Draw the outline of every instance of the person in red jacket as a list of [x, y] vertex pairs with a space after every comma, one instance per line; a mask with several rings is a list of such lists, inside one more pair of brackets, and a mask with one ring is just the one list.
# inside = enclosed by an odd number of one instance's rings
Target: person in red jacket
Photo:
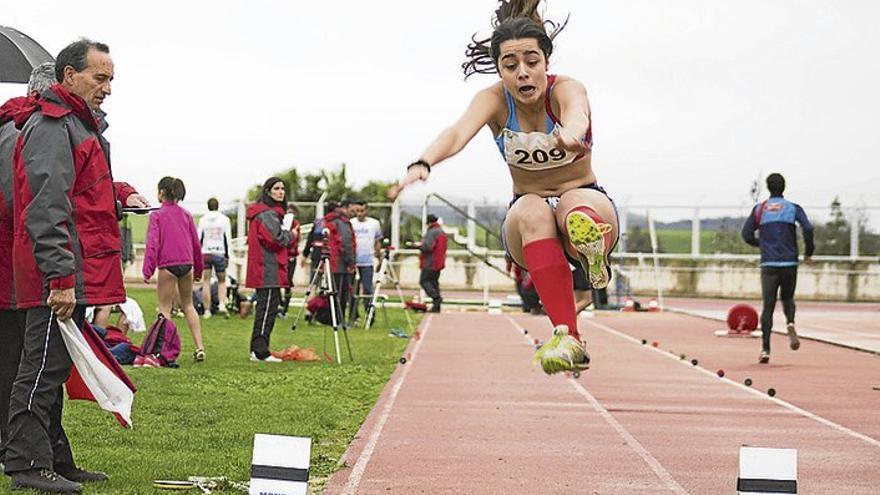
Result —
[[[281, 362], [281, 360], [272, 356], [269, 350], [270, 336], [279, 310], [280, 296], [280, 288], [288, 287], [287, 269], [288, 259], [288, 249], [292, 241], [290, 225], [283, 225], [285, 216], [286, 192], [285, 184], [280, 178], [272, 177], [265, 182], [262, 188], [259, 200], [248, 208], [246, 213], [249, 224], [247, 236], [248, 244], [248, 263], [246, 287], [256, 289], [255, 315], [250, 348], [252, 361]], [[287, 216], [287, 221], [292, 222], [292, 218]]]
[[351, 294], [351, 287], [356, 269], [356, 238], [348, 214], [349, 201], [344, 200], [340, 203], [328, 202], [328, 212], [323, 218], [323, 225], [327, 232], [327, 241], [329, 245], [330, 264], [334, 287], [338, 295], [340, 309], [339, 314], [344, 322], [347, 307]]
[[126, 300], [122, 277], [121, 238], [118, 223], [121, 205], [143, 207], [149, 204], [127, 184], [113, 182], [108, 143], [102, 134], [107, 125], [100, 107], [110, 90], [114, 72], [107, 45], [83, 39], [64, 48], [56, 59], [55, 75], [58, 82], [42, 94], [29, 111], [16, 115], [16, 125], [20, 130], [14, 158], [14, 213], [15, 229], [13, 243], [14, 281], [18, 308], [27, 311], [22, 356], [11, 396], [5, 470], [12, 477], [12, 489], [32, 488], [59, 493], [80, 490], [79, 482], [107, 480], [106, 474], [76, 469], [68, 446], [60, 450], [59, 445], [68, 443], [60, 422], [63, 397], [61, 386], [70, 373], [72, 362], [60, 333], [57, 321], [73, 318], [78, 325], [83, 325], [85, 306], [121, 303]]
[[295, 205], [291, 204], [287, 206], [287, 214], [292, 219], [289, 231], [292, 237], [291, 242], [288, 248], [288, 254], [287, 273], [288, 287], [284, 289], [284, 296], [281, 308], [281, 316], [286, 317], [290, 302], [294, 285], [293, 279], [295, 274], [296, 264], [296, 260], [299, 254], [299, 244], [301, 236], [300, 227], [300, 223], [297, 219], [298, 215], [298, 210]]
[[428, 296], [432, 298], [432, 305], [431, 312], [440, 312], [442, 297], [440, 292], [439, 279], [440, 273], [445, 267], [447, 244], [447, 236], [443, 231], [435, 215], [429, 214], [427, 218], [428, 226], [420, 245], [420, 284]]
[[[25, 330], [25, 311], [17, 311], [13, 283], [13, 263], [12, 258], [14, 225], [13, 218], [13, 158], [18, 135], [14, 119], [15, 115], [32, 107], [41, 93], [55, 83], [54, 62], [47, 62], [37, 67], [32, 71], [27, 90], [27, 96], [11, 98], [0, 107], [0, 441], [4, 442], [8, 435], [8, 422], [9, 400], [14, 380], [18, 371]], [[5, 445], [0, 443], [0, 463], [5, 458]]]

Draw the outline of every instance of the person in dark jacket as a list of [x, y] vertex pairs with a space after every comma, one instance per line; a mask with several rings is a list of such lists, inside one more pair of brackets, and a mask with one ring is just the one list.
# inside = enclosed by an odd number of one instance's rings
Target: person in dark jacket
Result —
[[315, 275], [320, 266], [322, 253], [322, 249], [324, 245], [324, 238], [323, 234], [324, 224], [323, 217], [315, 219], [311, 230], [306, 239], [302, 254], [303, 255], [302, 266], [305, 267], [307, 260], [310, 268], [309, 277], [310, 281], [314, 280]]
[[0, 464], [5, 456], [5, 442], [8, 436], [8, 422], [9, 400], [14, 380], [18, 371], [25, 330], [25, 312], [16, 310], [16, 305], [13, 281], [13, 262], [12, 258], [14, 225], [13, 218], [13, 164], [14, 150], [18, 135], [14, 120], [16, 114], [31, 107], [42, 92], [55, 83], [54, 62], [47, 62], [35, 68], [32, 72], [27, 88], [27, 96], [11, 98], [0, 107]]
[[113, 183], [109, 145], [102, 134], [107, 125], [100, 105], [110, 93], [114, 70], [107, 45], [83, 39], [66, 46], [56, 58], [56, 83], [27, 111], [17, 115], [15, 121], [20, 131], [14, 163], [14, 200], [15, 229], [13, 243], [14, 278], [17, 307], [27, 311], [21, 360], [11, 396], [5, 470], [12, 477], [12, 489], [32, 488], [55, 493], [78, 491], [82, 482], [107, 480], [106, 474], [85, 471], [76, 467], [60, 421], [63, 402], [61, 386], [70, 373], [72, 362], [60, 333], [57, 321], [73, 318], [77, 325], [83, 325], [85, 306], [116, 304], [125, 301], [120, 250], [119, 205], [145, 207], [149, 204], [126, 183]]
[[428, 296], [432, 298], [431, 312], [440, 312], [441, 304], [443, 299], [440, 292], [439, 279], [440, 273], [445, 266], [447, 243], [447, 236], [443, 231], [435, 215], [430, 214], [426, 217], [428, 225], [419, 247], [420, 251], [420, 284]]
[[326, 241], [329, 243], [330, 263], [334, 286], [337, 293], [340, 306], [340, 315], [344, 321], [348, 302], [351, 295], [351, 287], [356, 269], [356, 252], [355, 235], [348, 216], [348, 204], [340, 204], [330, 203], [333, 207], [323, 218], [324, 227], [327, 231]]
[[288, 248], [292, 241], [290, 225], [283, 225], [285, 219], [286, 189], [284, 182], [280, 178], [272, 177], [265, 182], [262, 188], [259, 200], [248, 208], [246, 214], [249, 224], [247, 236], [248, 244], [248, 263], [246, 287], [256, 289], [255, 316], [250, 347], [252, 361], [282, 362], [270, 354], [269, 347], [270, 338], [279, 309], [281, 289], [289, 286], [287, 274]]
[[[776, 172], [768, 176], [766, 180], [770, 198], [754, 207], [742, 229], [742, 237], [746, 243], [761, 248], [761, 275], [763, 302], [763, 308], [761, 318], [762, 338], [762, 350], [758, 362], [765, 364], [769, 362], [770, 354], [770, 337], [772, 329], [774, 311], [778, 292], [782, 301], [783, 309], [786, 318], [790, 349], [797, 350], [800, 345], [795, 328], [795, 308], [794, 295], [796, 286], [798, 265], [798, 248], [795, 223], [801, 224], [805, 247], [804, 262], [810, 262], [814, 251], [813, 228], [804, 211], [800, 206], [783, 198], [785, 178]], [[756, 230], [760, 232], [759, 239], [755, 235]]]

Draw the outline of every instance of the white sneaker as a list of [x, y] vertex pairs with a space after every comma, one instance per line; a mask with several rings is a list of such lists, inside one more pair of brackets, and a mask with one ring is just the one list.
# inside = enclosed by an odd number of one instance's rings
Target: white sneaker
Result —
[[260, 362], [279, 363], [284, 361], [271, 355], [270, 355], [264, 359], [259, 359], [252, 351], [250, 354], [250, 361], [255, 362]]
[[202, 316], [203, 319], [209, 319], [212, 317], [212, 313], [209, 311], [205, 311], [203, 315]]

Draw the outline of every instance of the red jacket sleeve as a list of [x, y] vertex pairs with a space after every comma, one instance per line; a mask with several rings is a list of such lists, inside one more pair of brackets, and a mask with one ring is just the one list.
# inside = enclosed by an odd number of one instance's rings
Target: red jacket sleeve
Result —
[[127, 200], [129, 196], [133, 194], [137, 194], [137, 192], [132, 186], [125, 182], [114, 182], [113, 185], [115, 192], [116, 196], [116, 200], [120, 201], [123, 207], [127, 206]]

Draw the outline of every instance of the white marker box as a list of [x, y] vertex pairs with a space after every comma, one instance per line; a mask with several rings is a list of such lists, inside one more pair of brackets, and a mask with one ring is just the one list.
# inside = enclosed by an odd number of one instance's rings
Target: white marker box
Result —
[[737, 490], [740, 495], [764, 495], [787, 494], [797, 494], [797, 449], [760, 448], [743, 446], [740, 450], [740, 470], [737, 482]]
[[306, 495], [308, 490], [311, 442], [311, 438], [261, 434], [255, 434], [254, 442], [249, 495]]

